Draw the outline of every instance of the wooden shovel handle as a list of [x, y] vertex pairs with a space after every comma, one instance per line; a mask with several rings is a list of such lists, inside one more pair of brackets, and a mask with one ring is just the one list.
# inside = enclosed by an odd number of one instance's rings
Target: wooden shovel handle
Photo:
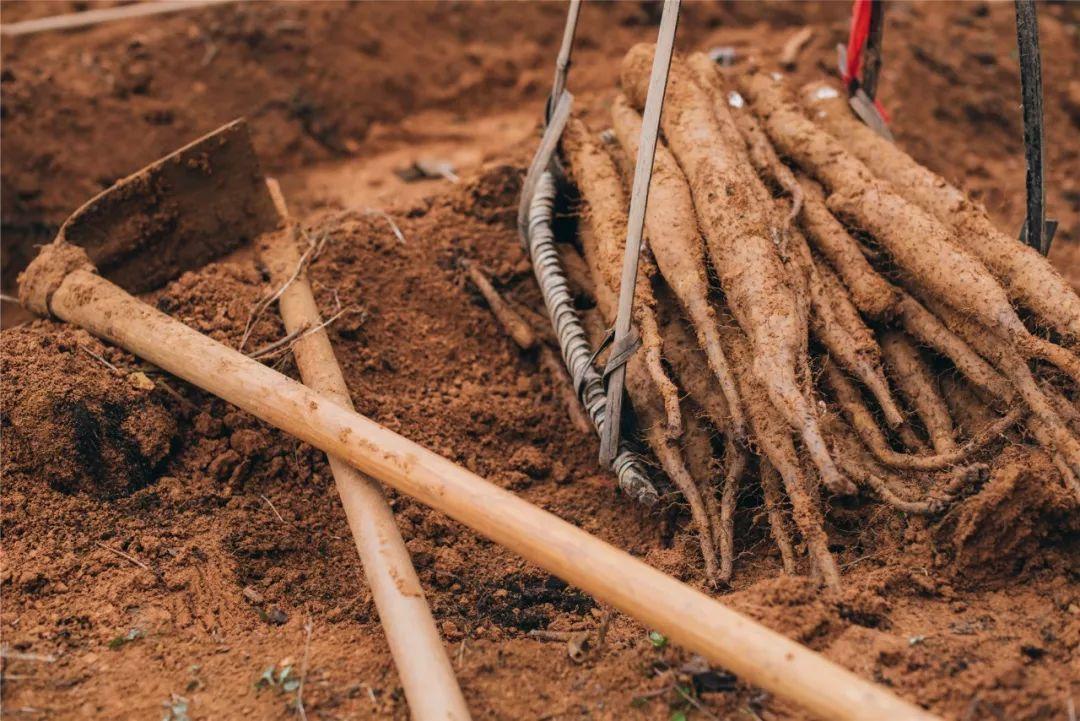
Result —
[[[20, 297], [48, 306], [53, 315], [77, 325], [198, 386], [459, 521], [545, 569], [748, 681], [798, 704], [819, 717], [831, 721], [925, 721], [936, 717], [735, 611], [465, 469], [271, 369], [203, 335], [146, 304], [82, 266], [68, 273], [48, 271], [55, 244], [46, 247], [21, 279], [25, 282], [41, 279], [47, 288], [20, 287]], [[63, 258], [67, 268], [79, 266]]]
[[[471, 718], [408, 552], [379, 484], [334, 455], [327, 456], [377, 611], [414, 721], [464, 721]], [[305, 328], [320, 328], [299, 337], [293, 345], [293, 354], [304, 383], [322, 396], [346, 408], [353, 408], [348, 386], [338, 364], [305, 271], [294, 273], [303, 261], [296, 240], [296, 226], [290, 219], [277, 181], [268, 181], [269, 190], [286, 227], [282, 230], [259, 237], [256, 247], [275, 288], [286, 285], [277, 302], [288, 334], [301, 334]]]

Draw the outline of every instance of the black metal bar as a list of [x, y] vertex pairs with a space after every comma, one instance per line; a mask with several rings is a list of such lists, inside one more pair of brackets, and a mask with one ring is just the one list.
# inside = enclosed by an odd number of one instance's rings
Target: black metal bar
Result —
[[1049, 238], [1046, 232], [1045, 211], [1043, 102], [1041, 66], [1036, 8], [1033, 0], [1015, 0], [1017, 35], [1019, 53], [1026, 163], [1027, 210], [1023, 235], [1026, 243], [1046, 256], [1049, 250]]
[[883, 22], [885, 6], [884, 0], [871, 0], [871, 15], [869, 32], [863, 58], [863, 68], [861, 86], [871, 101], [875, 100], [882, 60]]

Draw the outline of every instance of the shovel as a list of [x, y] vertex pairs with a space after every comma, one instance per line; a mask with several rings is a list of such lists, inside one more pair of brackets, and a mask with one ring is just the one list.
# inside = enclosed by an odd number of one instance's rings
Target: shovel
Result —
[[61, 226], [57, 240], [82, 247], [103, 276], [132, 293], [146, 292], [276, 228], [280, 222], [263, 177], [246, 122], [240, 118], [158, 160], [111, 186], [76, 210]]
[[[335, 401], [217, 342], [144, 303], [98, 273], [83, 250], [71, 244], [72, 235], [46, 246], [19, 279], [20, 301], [31, 310], [73, 323], [332, 455], [365, 474], [440, 511], [718, 665], [752, 683], [796, 703], [820, 718], [832, 720], [928, 721], [936, 717], [677, 580]], [[87, 225], [83, 237], [94, 237], [96, 249], [117, 248], [112, 272], [126, 271], [127, 278], [139, 276], [137, 261], [153, 248], [177, 241], [171, 229], [184, 229], [184, 242], [195, 248], [219, 248], [214, 238], [196, 238], [196, 227], [232, 227], [248, 232], [271, 216], [263, 214], [265, 185], [235, 168], [191, 168], [189, 162], [202, 156], [197, 146], [215, 142], [212, 135], [170, 157], [175, 168], [162, 168], [156, 177], [163, 179], [179, 174], [181, 180], [145, 185], [130, 178], [94, 200], [114, 211], [107, 214], [126, 241], [141, 240], [129, 251], [111, 241], [110, 232]], [[172, 223], [158, 226], [159, 237], [139, 232], [139, 218], [130, 225], [115, 213], [122, 207], [186, 209], [206, 215], [203, 204], [220, 196], [215, 218], [195, 220], [172, 215]], [[236, 178], [241, 190], [217, 184], [211, 192], [193, 182], [198, 176], [213, 185], [224, 177]], [[133, 195], [138, 187], [153, 193], [151, 199], [107, 198], [112, 191]], [[174, 275], [174, 270], [154, 261], [151, 266], [160, 277]], [[194, 255], [176, 252], [177, 263]], [[239, 205], [227, 208], [223, 197]]]
[[[277, 288], [292, 279], [277, 301], [290, 332], [303, 324], [315, 330], [296, 341], [293, 352], [305, 383], [340, 405], [352, 406], [348, 390], [321, 322], [311, 289], [304, 274], [291, 275], [300, 265], [294, 223], [288, 218], [280, 192], [275, 197], [261, 172], [246, 123], [241, 119], [230, 123], [123, 179], [78, 209], [61, 227], [56, 242], [79, 246], [107, 279], [130, 292], [148, 291], [247, 242], [254, 240]], [[329, 461], [338, 491], [413, 718], [463, 721], [470, 716], [409, 554], [379, 484], [333, 456]]]

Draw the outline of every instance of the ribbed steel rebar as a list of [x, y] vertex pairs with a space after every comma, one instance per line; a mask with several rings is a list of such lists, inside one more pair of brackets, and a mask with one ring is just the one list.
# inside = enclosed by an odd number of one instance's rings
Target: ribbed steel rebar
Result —
[[[552, 226], [553, 208], [556, 195], [556, 183], [551, 171], [544, 171], [537, 183], [529, 208], [528, 230], [526, 240], [536, 278], [539, 285], [560, 346], [564, 361], [584, 406], [600, 435], [606, 420], [606, 394], [600, 374], [590, 364], [592, 350], [576, 310], [554, 241]], [[647, 506], [655, 504], [658, 499], [657, 491], [646, 475], [641, 459], [627, 447], [623, 440], [611, 465], [618, 478], [619, 487], [632, 498]]]

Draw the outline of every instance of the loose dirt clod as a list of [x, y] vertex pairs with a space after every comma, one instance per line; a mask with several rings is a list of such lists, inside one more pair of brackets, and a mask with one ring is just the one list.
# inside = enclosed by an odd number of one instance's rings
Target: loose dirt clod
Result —
[[[156, 481], [161, 464], [171, 451], [178, 432], [177, 414], [166, 394], [135, 380], [134, 358], [108, 348], [85, 332], [42, 321], [4, 332], [4, 375], [19, 382], [6, 382], [0, 403], [0, 415], [4, 420], [5, 443], [22, 469], [39, 476], [55, 489], [67, 493], [83, 492], [102, 499], [129, 495]], [[114, 360], [102, 361], [107, 352]]]

